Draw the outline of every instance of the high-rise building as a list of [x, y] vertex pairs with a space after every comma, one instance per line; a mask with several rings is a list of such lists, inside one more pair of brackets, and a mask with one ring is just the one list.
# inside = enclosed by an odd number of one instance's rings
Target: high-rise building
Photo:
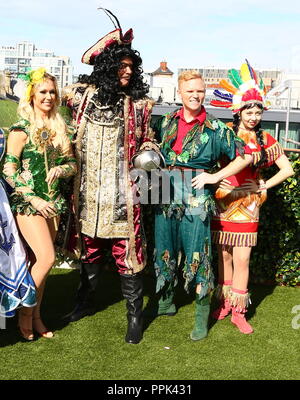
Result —
[[56, 56], [53, 51], [42, 49], [38, 49], [33, 42], [22, 41], [24, 42], [17, 43], [16, 47], [6, 46], [0, 47], [0, 71], [10, 72], [12, 78], [17, 78], [18, 74], [26, 72], [31, 69], [36, 69], [43, 66], [48, 72], [56, 77], [58, 83], [58, 87], [61, 89], [65, 86], [73, 83], [73, 68], [69, 56]]

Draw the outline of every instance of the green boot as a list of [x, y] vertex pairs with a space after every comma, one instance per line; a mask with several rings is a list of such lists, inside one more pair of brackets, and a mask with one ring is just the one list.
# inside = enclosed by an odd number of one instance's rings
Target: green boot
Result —
[[195, 341], [203, 339], [207, 336], [208, 330], [208, 321], [210, 309], [210, 295], [206, 295], [206, 296], [199, 300], [197, 294], [196, 297], [196, 304], [195, 321], [195, 325], [193, 330], [190, 335], [190, 338]]
[[158, 307], [157, 316], [163, 315], [174, 316], [177, 312], [175, 304], [173, 303], [174, 293], [174, 287], [172, 282], [166, 282], [165, 287], [161, 296], [158, 302]]

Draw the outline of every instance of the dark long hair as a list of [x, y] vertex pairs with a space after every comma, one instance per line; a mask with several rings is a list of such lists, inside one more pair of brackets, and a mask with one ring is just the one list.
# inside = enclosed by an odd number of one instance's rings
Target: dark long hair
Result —
[[[116, 42], [104, 50], [101, 54], [96, 57], [93, 72], [89, 75], [80, 75], [78, 81], [78, 82], [85, 83], [92, 85], [99, 89], [98, 94], [99, 101], [104, 105], [115, 105], [121, 96], [120, 91], [130, 96], [135, 100], [143, 98], [149, 92], [149, 87], [143, 80], [142, 60], [138, 51], [131, 49], [131, 47], [127, 45], [118, 45]], [[128, 86], [124, 87], [120, 87], [119, 83], [118, 72], [120, 68], [121, 60], [125, 57], [130, 57], [133, 62], [133, 72]]]
[[[265, 148], [265, 144], [263, 138], [263, 130], [261, 127], [261, 122], [255, 126], [254, 130], [256, 134], [257, 141], [261, 147], [261, 157], [259, 161], [255, 164], [252, 166], [256, 168], [263, 164], [263, 163], [267, 161], [267, 154]], [[254, 103], [249, 103], [244, 106], [241, 108], [239, 113], [234, 114], [233, 119], [233, 127], [234, 132], [238, 135], [238, 132], [241, 120], [240, 115], [241, 112], [246, 109], [250, 109], [256, 106], [263, 111], [263, 105], [260, 103], [252, 102]]]

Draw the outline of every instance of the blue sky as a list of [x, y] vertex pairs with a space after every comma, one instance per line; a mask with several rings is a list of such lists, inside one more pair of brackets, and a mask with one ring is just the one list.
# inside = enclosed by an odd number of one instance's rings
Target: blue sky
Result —
[[176, 72], [179, 67], [197, 68], [202, 66], [239, 67], [246, 57], [255, 68], [278, 68], [300, 73], [300, 3], [293, 0], [214, 0], [210, 1], [180, 0], [53, 0], [44, 2], [40, 0], [8, 0], [1, 7], [1, 22], [0, 46], [14, 45], [19, 41], [25, 40], [34, 42], [37, 47], [52, 50], [57, 55], [67, 55], [71, 57], [75, 74], [91, 72], [91, 67], [81, 64], [80, 60], [83, 53], [99, 39], [114, 28], [107, 16], [96, 8], [100, 6], [109, 9], [118, 17], [124, 32], [132, 26], [134, 32], [133, 47], [141, 52], [145, 72], [154, 71], [162, 60], [166, 60], [170, 69]]

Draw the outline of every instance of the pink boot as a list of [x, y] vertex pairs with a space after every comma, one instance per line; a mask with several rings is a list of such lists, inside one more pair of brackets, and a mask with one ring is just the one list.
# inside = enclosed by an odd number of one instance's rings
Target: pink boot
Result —
[[237, 311], [237, 308], [232, 308], [232, 313], [231, 322], [239, 329], [241, 333], [248, 334], [250, 334], [254, 332], [254, 331], [250, 324], [246, 321], [245, 314], [247, 310], [246, 309], [240, 310], [242, 311]]
[[220, 305], [212, 314], [213, 318], [217, 320], [221, 320], [223, 319], [230, 313], [231, 309], [231, 304], [229, 298], [231, 287], [232, 282], [228, 280], [229, 281], [220, 282], [216, 290], [215, 296], [220, 299]]
[[245, 314], [246, 314], [248, 305], [251, 303], [250, 298], [248, 291], [244, 291], [237, 289], [232, 288], [231, 292], [230, 299], [232, 306], [232, 313], [231, 322], [239, 329], [241, 333], [248, 334], [253, 333], [253, 329], [250, 324], [246, 321]]
[[230, 313], [231, 309], [231, 305], [229, 300], [227, 299], [223, 299], [219, 308], [215, 310], [212, 314], [213, 318], [217, 320], [222, 320]]

